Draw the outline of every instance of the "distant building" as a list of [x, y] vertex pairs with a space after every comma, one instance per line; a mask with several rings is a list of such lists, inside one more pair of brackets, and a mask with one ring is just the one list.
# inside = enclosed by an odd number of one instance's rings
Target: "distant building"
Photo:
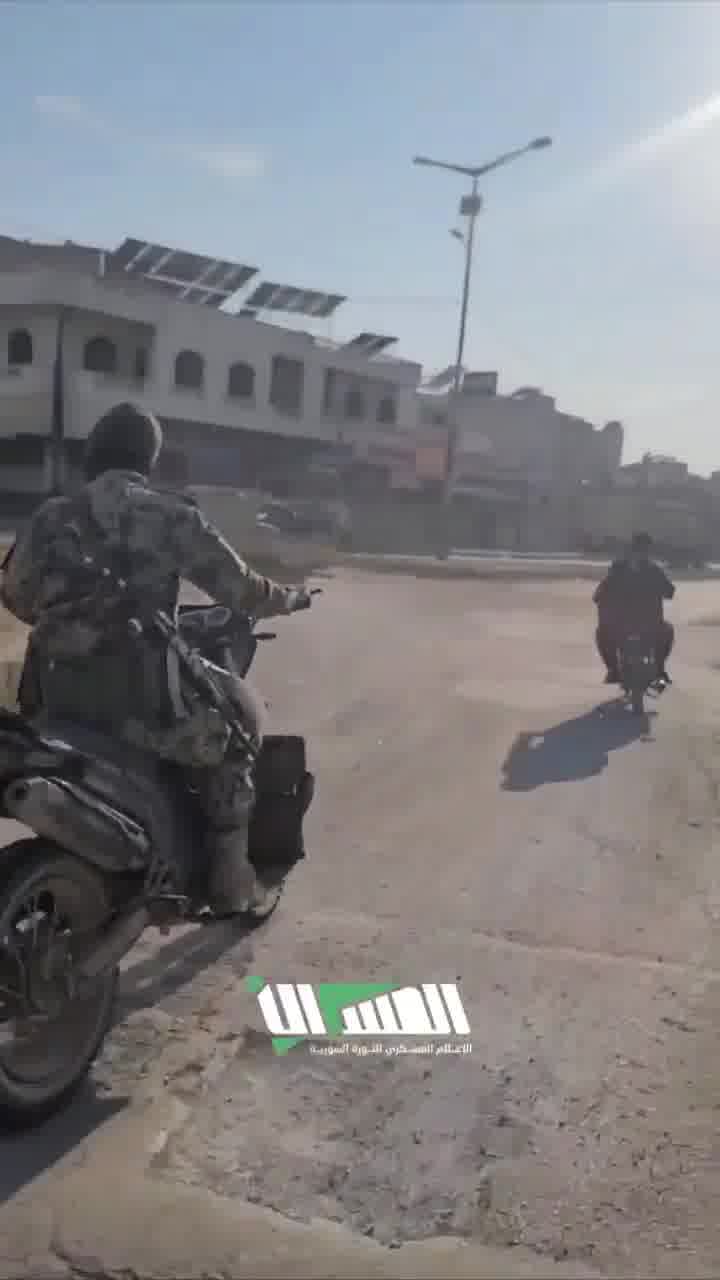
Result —
[[[456, 470], [456, 492], [474, 492], [479, 483], [492, 484], [499, 479], [524, 486], [529, 494], [547, 498], [572, 494], [579, 486], [608, 484], [614, 480], [620, 466], [623, 446], [623, 428], [619, 422], [611, 422], [599, 429], [580, 417], [562, 412], [556, 406], [555, 400], [537, 388], [523, 387], [508, 395], [497, 394], [497, 374], [466, 374], [457, 408], [460, 430]], [[420, 421], [428, 425], [446, 426], [451, 412], [451, 394], [420, 390]]]
[[616, 482], [621, 488], [633, 488], [656, 489], [688, 484], [690, 480], [688, 465], [673, 457], [646, 453], [640, 461], [623, 466], [617, 475]]
[[716, 497], [720, 490], [713, 480], [691, 473], [687, 464], [673, 457], [648, 453], [641, 460], [621, 467], [612, 488], [587, 492], [583, 495], [581, 517], [582, 539], [586, 545], [597, 547], [627, 542], [634, 532], [643, 530], [650, 533], [661, 551], [682, 548], [716, 552], [720, 544], [720, 522], [718, 518]]

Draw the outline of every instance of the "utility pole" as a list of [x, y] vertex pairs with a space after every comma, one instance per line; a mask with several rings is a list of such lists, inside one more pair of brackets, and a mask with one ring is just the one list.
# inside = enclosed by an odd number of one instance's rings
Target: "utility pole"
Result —
[[482, 208], [482, 199], [479, 193], [479, 179], [491, 171], [512, 162], [530, 152], [547, 148], [552, 145], [551, 137], [543, 136], [534, 139], [524, 146], [500, 155], [493, 160], [480, 166], [466, 166], [433, 160], [425, 156], [415, 156], [413, 164], [443, 169], [462, 174], [472, 179], [472, 191], [461, 199], [460, 215], [469, 219], [466, 235], [458, 234], [465, 247], [464, 276], [456, 360], [450, 406], [446, 459], [441, 498], [443, 507], [442, 530], [439, 541], [438, 558], [447, 559], [452, 549], [452, 498], [456, 459], [461, 433], [460, 410], [463, 376], [463, 363], [471, 285], [475, 230], [477, 218]]

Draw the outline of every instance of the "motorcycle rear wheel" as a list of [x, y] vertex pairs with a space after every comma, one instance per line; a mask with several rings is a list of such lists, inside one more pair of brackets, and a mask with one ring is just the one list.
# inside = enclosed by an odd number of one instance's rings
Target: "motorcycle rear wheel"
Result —
[[[99, 925], [109, 912], [108, 894], [103, 878], [93, 869], [46, 840], [39, 838], [18, 841], [0, 854], [0, 1127], [19, 1130], [42, 1123], [69, 1102], [88, 1074], [112, 1024], [118, 979], [116, 968], [76, 996], [72, 989], [72, 935]], [[17, 998], [24, 987], [34, 1012], [31, 1016]]]

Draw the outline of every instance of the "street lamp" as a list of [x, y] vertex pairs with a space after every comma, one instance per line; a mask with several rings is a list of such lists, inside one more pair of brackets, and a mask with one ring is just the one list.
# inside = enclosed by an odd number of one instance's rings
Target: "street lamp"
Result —
[[[491, 161], [479, 166], [466, 166], [435, 160], [425, 156], [415, 156], [412, 163], [421, 166], [443, 169], [462, 174], [472, 180], [471, 192], [461, 198], [459, 213], [468, 219], [468, 227], [466, 236], [455, 228], [449, 233], [465, 244], [465, 264], [457, 350], [452, 391], [452, 400], [443, 491], [443, 502], [448, 508], [452, 494], [452, 484], [460, 429], [459, 416], [459, 397], [462, 383], [464, 351], [472, 270], [473, 250], [476, 220], [482, 208], [482, 198], [479, 193], [479, 179], [486, 174], [513, 161], [530, 152], [545, 149], [552, 145], [552, 139], [546, 135], [534, 139], [522, 147], [500, 155]], [[444, 548], [443, 559], [448, 555], [449, 545]], [[446, 534], [449, 534], [449, 517], [446, 521]]]

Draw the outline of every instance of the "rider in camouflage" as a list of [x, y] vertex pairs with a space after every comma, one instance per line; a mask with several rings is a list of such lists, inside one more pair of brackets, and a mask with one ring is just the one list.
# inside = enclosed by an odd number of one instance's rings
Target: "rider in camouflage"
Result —
[[[181, 578], [188, 581], [228, 609], [268, 617], [308, 607], [311, 598], [305, 589], [289, 589], [251, 571], [189, 497], [152, 486], [149, 479], [163, 444], [158, 420], [130, 404], [118, 405], [98, 421], [87, 442], [84, 486], [77, 495], [51, 498], [42, 505], [6, 560], [0, 598], [12, 614], [32, 628], [31, 645], [40, 685], [43, 715], [56, 720], [70, 720], [104, 731], [189, 769], [210, 826], [211, 904], [220, 915], [245, 910], [258, 888], [248, 857], [248, 827], [254, 792], [248, 757], [230, 743], [229, 727], [216, 709], [204, 703], [184, 679], [173, 650], [149, 628], [139, 656], [127, 630], [128, 611], [142, 620], [161, 609], [175, 619]], [[226, 673], [222, 678], [249, 733], [259, 744], [263, 720], [261, 706], [241, 680]], [[113, 613], [117, 602], [102, 596], [101, 565], [124, 587], [122, 611]]]

